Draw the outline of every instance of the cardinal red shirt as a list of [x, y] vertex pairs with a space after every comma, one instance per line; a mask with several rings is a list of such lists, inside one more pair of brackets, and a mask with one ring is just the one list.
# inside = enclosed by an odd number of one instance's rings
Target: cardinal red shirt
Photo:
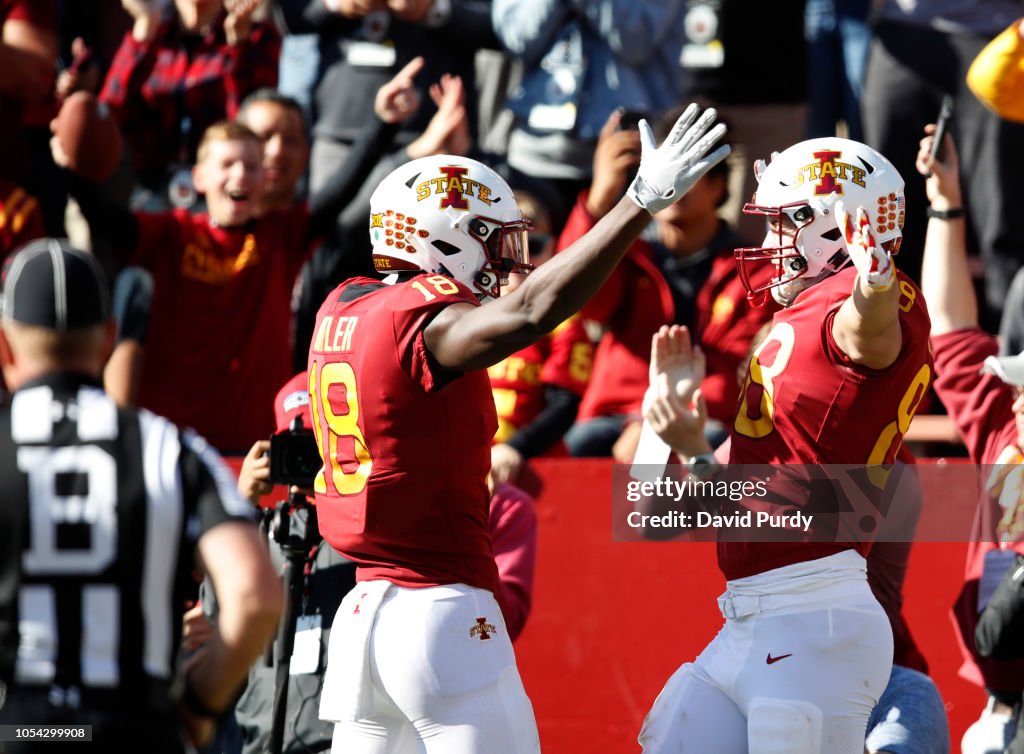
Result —
[[493, 440], [497, 443], [508, 441], [518, 430], [532, 422], [544, 408], [545, 402], [544, 390], [546, 385], [561, 387], [581, 397], [589, 380], [593, 358], [593, 346], [579, 317], [574, 315], [535, 343], [515, 353], [488, 369], [498, 420], [498, 430]]
[[[964, 442], [972, 463], [982, 465], [988, 475], [966, 560], [964, 583], [953, 610], [963, 661], [960, 674], [972, 682], [1003, 692], [1020, 692], [1024, 687], [1024, 660], [1000, 661], [982, 657], [977, 652], [974, 639], [979, 613], [978, 603], [980, 581], [988, 557], [1004, 546], [1024, 553], [1024, 542], [1018, 532], [999, 533], [996, 523], [1004, 516], [999, 501], [1003, 485], [1015, 483], [1008, 473], [1024, 462], [1024, 454], [1018, 446], [1018, 434], [1012, 407], [1015, 392], [995, 375], [981, 374], [981, 367], [986, 357], [998, 354], [998, 343], [994, 337], [975, 326], [932, 337], [937, 373], [935, 389]], [[988, 562], [988, 568], [997, 568], [1002, 560]]]
[[[884, 369], [871, 369], [854, 363], [836, 346], [831, 331], [835, 314], [852, 292], [856, 270], [852, 266], [802, 292], [792, 306], [775, 314], [772, 330], [751, 359], [731, 435], [730, 464], [838, 464], [892, 464], [912, 416], [932, 380], [933, 371], [928, 342], [930, 322], [920, 289], [904, 275], [899, 274], [902, 350], [892, 365]], [[865, 542], [718, 542], [719, 563], [727, 579], [740, 578], [790, 564], [824, 557], [852, 547], [865, 554], [870, 546]], [[814, 506], [807, 487], [798, 487], [792, 492], [809, 495], [804, 499], [790, 499], [776, 506], [778, 513], [788, 513]]]
[[294, 281], [307, 255], [306, 232], [308, 215], [304, 205], [268, 214], [243, 229], [224, 229], [211, 225], [206, 215], [179, 210], [171, 213], [137, 213], [139, 240], [130, 263], [148, 269], [154, 276], [154, 292], [139, 404], [181, 425], [194, 428], [224, 453], [246, 453], [254, 441], [266, 438], [275, 431], [274, 400], [278, 389], [291, 377], [290, 304]]
[[497, 423], [486, 370], [457, 373], [440, 368], [426, 350], [423, 333], [431, 319], [453, 303], [477, 303], [476, 297], [463, 285], [441, 275], [422, 275], [391, 287], [369, 278], [351, 278], [331, 292], [318, 313], [308, 364], [313, 422], [325, 466], [315, 485], [321, 535], [337, 550], [358, 565], [357, 580], [381, 579], [412, 587], [460, 583], [496, 591], [499, 586], [489, 524], [489, 494], [485, 479], [490, 469], [490, 445]]

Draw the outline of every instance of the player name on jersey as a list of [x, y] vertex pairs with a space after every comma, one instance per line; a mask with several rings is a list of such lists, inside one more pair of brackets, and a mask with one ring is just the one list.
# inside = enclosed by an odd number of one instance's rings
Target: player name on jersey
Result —
[[321, 322], [317, 330], [313, 343], [313, 350], [318, 353], [347, 352], [351, 350], [352, 339], [359, 319], [357, 316], [349, 316], [335, 317], [327, 314]]

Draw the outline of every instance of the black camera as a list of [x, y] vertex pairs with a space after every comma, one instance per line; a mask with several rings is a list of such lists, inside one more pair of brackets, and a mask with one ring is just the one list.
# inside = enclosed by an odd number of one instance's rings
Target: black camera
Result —
[[269, 456], [270, 475], [269, 480], [272, 484], [291, 485], [302, 487], [312, 487], [315, 477], [322, 467], [322, 461], [314, 434], [310, 429], [303, 429], [299, 421], [288, 431], [279, 432], [271, 436]]

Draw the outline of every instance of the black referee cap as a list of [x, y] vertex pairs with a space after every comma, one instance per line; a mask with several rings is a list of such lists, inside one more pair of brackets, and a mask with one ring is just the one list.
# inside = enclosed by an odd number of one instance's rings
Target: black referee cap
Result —
[[75, 248], [65, 239], [44, 238], [30, 242], [11, 255], [4, 268], [2, 294], [2, 313], [4, 319], [47, 328], [60, 332], [94, 325], [107, 321], [110, 316], [110, 299], [103, 270], [93, 255]]

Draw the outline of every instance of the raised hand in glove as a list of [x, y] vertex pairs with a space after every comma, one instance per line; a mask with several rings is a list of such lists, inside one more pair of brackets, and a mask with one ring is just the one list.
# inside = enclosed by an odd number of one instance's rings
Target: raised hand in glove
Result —
[[720, 123], [712, 127], [717, 116], [717, 111], [710, 107], [698, 119], [699, 107], [692, 103], [679, 118], [661, 146], [656, 147], [653, 132], [645, 119], [638, 123], [642, 151], [638, 171], [627, 193], [636, 204], [654, 214], [677, 201], [706, 173], [730, 153], [730, 145], [722, 145], [710, 152], [715, 143], [726, 133], [726, 126]]
[[855, 222], [841, 200], [836, 200], [834, 207], [836, 222], [845, 239], [849, 255], [860, 276], [871, 289], [881, 291], [889, 290], [895, 279], [895, 267], [888, 252], [878, 246], [871, 228], [871, 222], [864, 207], [858, 207]]

